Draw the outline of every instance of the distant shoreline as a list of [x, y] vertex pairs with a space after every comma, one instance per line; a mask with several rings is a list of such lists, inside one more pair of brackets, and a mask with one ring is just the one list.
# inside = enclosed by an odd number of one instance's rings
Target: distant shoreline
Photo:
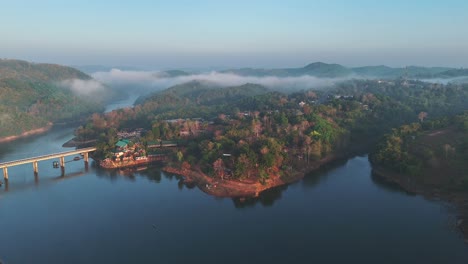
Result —
[[42, 134], [48, 131], [53, 127], [53, 123], [48, 123], [48, 125], [43, 127], [27, 131], [26, 131], [19, 135], [9, 136], [0, 138], [0, 143], [5, 143], [14, 141], [20, 139], [30, 137], [30, 136]]

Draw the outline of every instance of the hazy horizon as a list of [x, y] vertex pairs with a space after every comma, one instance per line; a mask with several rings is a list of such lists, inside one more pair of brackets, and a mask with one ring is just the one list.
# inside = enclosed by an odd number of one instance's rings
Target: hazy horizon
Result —
[[300, 67], [316, 61], [341, 64], [350, 67], [373, 65], [386, 65], [392, 67], [399, 67], [411, 65], [426, 66], [468, 67], [468, 15], [468, 2], [458, 0], [444, 1], [404, 1], [378, 2], [366, 0], [344, 1], [238, 1], [230, 3], [206, 0], [194, 3], [187, 1], [122, 3], [116, 4], [112, 1], [102, 1], [90, 3], [71, 3], [54, 0], [36, 1], [19, 0], [3, 2], [0, 33], [2, 37], [0, 57], [71, 65], [120, 65], [154, 69], [183, 68], [237, 68], [242, 67], [265, 68]]

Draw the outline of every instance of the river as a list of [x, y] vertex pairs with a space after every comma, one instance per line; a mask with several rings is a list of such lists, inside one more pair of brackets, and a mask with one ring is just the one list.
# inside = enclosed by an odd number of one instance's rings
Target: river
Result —
[[[258, 198], [244, 201], [216, 198], [181, 183], [180, 178], [160, 171], [157, 167], [134, 173], [111, 172], [102, 170], [92, 164], [86, 170], [82, 160], [73, 162], [70, 156], [66, 165], [66, 175], [62, 177], [59, 169], [52, 168], [52, 161], [39, 162], [39, 176], [34, 178], [31, 164], [9, 168], [10, 181], [0, 189], [0, 261], [7, 264], [49, 263], [313, 263], [468, 263], [468, 247], [460, 233], [454, 226], [456, 213], [452, 206], [442, 202], [427, 200], [420, 196], [409, 195], [397, 188], [383, 184], [373, 178], [367, 156], [356, 156], [309, 175], [297, 183], [267, 191]], [[65, 150], [61, 145], [72, 137], [73, 128], [55, 128], [46, 134], [6, 144], [0, 145], [0, 160], [4, 161]]]

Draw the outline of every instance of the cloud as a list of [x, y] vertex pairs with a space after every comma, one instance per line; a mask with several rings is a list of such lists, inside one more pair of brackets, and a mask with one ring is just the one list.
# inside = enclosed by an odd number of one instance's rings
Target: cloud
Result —
[[343, 81], [350, 78], [320, 78], [308, 75], [293, 77], [263, 76], [262, 77], [252, 76], [243, 76], [230, 73], [212, 72], [173, 77], [169, 77], [163, 72], [135, 71], [124, 71], [116, 69], [106, 72], [97, 72], [92, 75], [97, 80], [110, 85], [135, 85], [139, 86], [163, 89], [175, 85], [195, 80], [209, 82], [222, 87], [242, 85], [248, 83], [253, 83], [262, 85], [277, 90], [286, 89], [291, 90], [298, 89], [317, 88], [330, 86], [338, 82]]
[[70, 80], [65, 80], [60, 83], [63, 86], [67, 87], [73, 92], [77, 95], [84, 96], [88, 96], [97, 93], [103, 92], [105, 89], [104, 85], [98, 81], [94, 80], [68, 79]]

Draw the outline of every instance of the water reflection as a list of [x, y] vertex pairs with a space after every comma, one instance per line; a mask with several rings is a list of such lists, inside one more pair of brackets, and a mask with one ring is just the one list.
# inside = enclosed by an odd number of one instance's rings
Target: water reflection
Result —
[[256, 204], [260, 204], [265, 207], [269, 207], [273, 205], [276, 201], [280, 200], [284, 191], [288, 189], [288, 185], [282, 185], [284, 186], [280, 186], [266, 190], [260, 193], [261, 194], [257, 197], [236, 198], [232, 198], [233, 203], [235, 207], [236, 208], [241, 209], [255, 206]]
[[95, 171], [97, 177], [101, 178], [108, 179], [111, 181], [115, 181], [121, 178], [127, 179], [128, 180], [135, 181], [136, 179], [135, 172], [131, 170], [116, 169], [114, 170], [106, 170], [98, 168]]
[[314, 188], [317, 186], [327, 178], [329, 173], [335, 169], [346, 164], [347, 163], [349, 159], [339, 159], [330, 163], [323, 165], [318, 169], [313, 171], [306, 174], [302, 180], [302, 185], [307, 188]]
[[57, 182], [57, 181], [61, 181], [69, 179], [71, 179], [79, 177], [86, 175], [85, 171], [77, 171], [79, 172], [67, 173], [63, 174], [63, 175], [52, 177], [51, 180]]
[[[37, 188], [43, 186], [47, 186], [54, 183], [65, 180], [72, 179], [83, 176], [88, 174], [84, 171], [77, 171], [75, 172], [67, 173], [59, 175], [42, 174], [38, 173], [33, 173], [34, 181], [18, 182], [13, 179], [7, 180], [3, 180], [0, 186], [0, 191], [3, 187], [3, 192], [18, 191], [23, 191], [35, 187]], [[11, 184], [10, 181], [14, 181]]]
[[401, 186], [394, 182], [388, 181], [376, 174], [374, 170], [371, 170], [371, 174], [370, 177], [373, 183], [378, 187], [390, 192], [403, 193], [408, 195], [409, 196], [416, 196], [417, 194], [410, 192], [409, 192], [401, 187]]
[[184, 187], [189, 189], [193, 189], [197, 185], [193, 183], [185, 183], [183, 177], [175, 174], [167, 173], [161, 171], [162, 164], [157, 163], [143, 167], [132, 168], [114, 169], [110, 170], [104, 169], [98, 167], [94, 167], [96, 176], [113, 181], [122, 178], [128, 179], [134, 181], [139, 177], [145, 178], [154, 183], [159, 184], [161, 183], [163, 178], [170, 181], [176, 180], [179, 189], [182, 190]]

